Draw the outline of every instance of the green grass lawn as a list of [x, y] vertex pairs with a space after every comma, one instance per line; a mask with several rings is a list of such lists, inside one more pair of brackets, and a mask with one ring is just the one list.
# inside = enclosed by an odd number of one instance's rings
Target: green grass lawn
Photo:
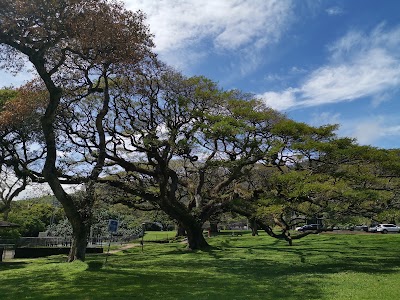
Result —
[[102, 266], [106, 255], [89, 255], [86, 262], [64, 263], [66, 257], [60, 256], [38, 259], [10, 260], [0, 264], [0, 299], [197, 299], [338, 299], [365, 300], [369, 299], [390, 300], [400, 299], [400, 234], [378, 235], [349, 235], [323, 234], [310, 236], [298, 241], [291, 248], [282, 242], [263, 235], [256, 238], [247, 234], [237, 237], [225, 236], [209, 238], [209, 242], [214, 246], [210, 251], [188, 252], [182, 243], [169, 243], [165, 244], [145, 243], [143, 253], [140, 246], [109, 255], [107, 266]]
[[176, 231], [146, 231], [145, 235], [144, 236], [144, 241], [155, 241], [173, 239], [176, 235]]

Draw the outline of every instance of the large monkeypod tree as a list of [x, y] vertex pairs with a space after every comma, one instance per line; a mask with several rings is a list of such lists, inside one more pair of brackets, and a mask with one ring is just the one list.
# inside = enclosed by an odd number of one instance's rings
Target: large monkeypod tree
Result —
[[140, 202], [144, 200], [162, 210], [179, 224], [187, 233], [189, 249], [200, 249], [209, 246], [202, 235], [204, 222], [224, 211], [235, 198], [238, 188], [257, 163], [264, 162], [277, 168], [280, 154], [290, 147], [287, 136], [299, 134], [277, 130], [288, 120], [283, 116], [270, 109], [250, 95], [244, 94], [238, 91], [223, 91], [213, 82], [203, 77], [187, 78], [163, 66], [134, 77], [122, 78], [115, 82], [110, 103], [110, 109], [105, 127], [107, 138], [106, 155], [108, 167], [104, 170], [110, 175], [100, 180], [119, 189], [132, 196], [131, 200]]
[[[48, 93], [48, 102], [40, 122], [44, 138], [46, 153], [42, 174], [57, 198], [63, 205], [65, 212], [73, 227], [73, 243], [69, 256], [69, 261], [77, 259], [84, 260], [91, 219], [91, 210], [94, 194], [94, 184], [102, 171], [104, 164], [105, 135], [102, 129], [104, 117], [107, 115], [109, 102], [109, 82], [118, 72], [135, 73], [140, 71], [141, 64], [152, 56], [151, 49], [153, 45], [147, 26], [143, 23], [144, 17], [142, 13], [133, 13], [126, 10], [117, 1], [97, 0], [63, 0], [57, 1], [35, 0], [0, 0], [0, 44], [2, 48], [2, 61], [4, 67], [19, 66], [18, 61], [29, 60]], [[86, 167], [85, 177], [70, 173], [63, 174], [58, 155], [61, 146], [73, 139], [61, 137], [57, 128], [57, 118], [61, 110], [61, 105], [71, 102], [82, 101], [94, 94], [102, 97], [102, 103], [92, 113], [95, 117], [95, 132], [90, 136], [83, 137], [97, 146], [98, 152], [92, 154], [92, 158]], [[86, 195], [82, 201], [76, 201], [62, 186], [63, 181], [67, 183], [86, 183]], [[87, 153], [79, 152], [81, 148], [77, 144], [76, 153], [69, 159], [80, 159]], [[79, 126], [71, 125], [74, 130], [73, 135], [79, 136]], [[63, 116], [73, 119], [71, 115]]]

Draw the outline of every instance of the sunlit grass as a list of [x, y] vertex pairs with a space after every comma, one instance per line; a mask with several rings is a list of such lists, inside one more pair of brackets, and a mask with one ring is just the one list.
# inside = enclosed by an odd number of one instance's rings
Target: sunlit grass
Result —
[[176, 235], [176, 231], [146, 231], [144, 237], [144, 241], [157, 241], [162, 240], [173, 239]]
[[141, 247], [135, 247], [110, 255], [104, 267], [105, 255], [89, 255], [86, 262], [65, 263], [65, 256], [56, 256], [45, 259], [32, 259], [8, 261], [0, 264], [0, 299], [190, 299], [361, 299], [400, 299], [400, 258], [398, 254], [400, 235], [346, 235], [324, 234], [308, 237], [296, 242], [291, 248], [284, 243], [265, 236], [254, 237], [246, 234], [238, 237], [226, 236], [209, 238], [209, 242], [214, 247], [209, 251], [187, 251], [184, 244], [178, 243], [159, 244], [146, 242], [142, 253]]

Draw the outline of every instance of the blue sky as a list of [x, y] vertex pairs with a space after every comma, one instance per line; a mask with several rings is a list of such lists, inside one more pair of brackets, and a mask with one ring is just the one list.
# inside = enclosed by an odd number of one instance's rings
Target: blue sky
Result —
[[[387, 148], [400, 148], [400, 17], [400, 1], [396, 0], [292, 0], [125, 0], [126, 7], [133, 10], [140, 9], [146, 13], [150, 29], [155, 36], [156, 50], [162, 60], [180, 70], [187, 75], [205, 75], [227, 89], [236, 88], [255, 94], [269, 105], [296, 120], [315, 125], [334, 123], [340, 125], [338, 135], [358, 138], [358, 143]], [[0, 85], [20, 84], [25, 76], [15, 78], [1, 73]]]

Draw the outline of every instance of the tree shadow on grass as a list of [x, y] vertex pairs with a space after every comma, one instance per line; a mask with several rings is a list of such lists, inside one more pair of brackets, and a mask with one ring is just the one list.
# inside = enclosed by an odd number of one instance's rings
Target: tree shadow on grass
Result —
[[90, 261], [86, 264], [88, 265], [87, 271], [97, 271], [101, 270], [104, 266], [105, 265], [104, 261]]
[[[204, 264], [200, 269], [192, 264], [175, 264], [173, 268], [167, 269], [163, 267], [164, 271], [152, 272], [145, 268], [129, 269], [109, 267], [97, 271], [99, 283], [96, 292], [106, 297], [110, 292], [109, 287], [118, 284], [118, 290], [113, 289], [112, 297], [117, 298], [160, 299], [280, 299], [322, 299], [317, 282], [308, 282], [306, 286], [290, 282], [286, 278], [269, 274], [265, 276], [253, 269], [252, 276], [248, 276], [247, 272], [237, 272], [243, 268], [254, 267], [248, 264], [232, 264], [232, 262], [224, 262], [224, 266], [218, 263], [217, 268], [222, 267], [221, 271], [212, 273], [206, 270], [213, 267]], [[106, 276], [108, 287], [100, 283]], [[92, 277], [91, 284], [95, 284], [97, 280]], [[227, 273], [228, 265], [231, 270]], [[80, 285], [84, 284], [80, 278]]]
[[56, 286], [63, 282], [67, 281], [62, 273], [53, 271], [52, 272], [26, 271], [26, 268], [21, 268], [22, 272], [20, 271], [14, 274], [1, 277], [0, 292], [0, 298], [3, 300], [10, 299], [10, 300], [23, 298], [36, 299], [55, 299], [62, 298], [64, 294], [68, 296], [67, 285], [65, 290], [51, 287]]
[[[284, 290], [287, 296], [299, 295], [303, 299], [319, 299], [318, 287], [320, 280], [331, 275], [348, 272], [383, 275], [399, 272], [400, 259], [395, 252], [389, 253], [380, 250], [385, 249], [385, 245], [380, 246], [376, 244], [370, 246], [365, 243], [354, 243], [360, 245], [347, 246], [343, 248], [329, 249], [337, 243], [329, 242], [319, 248], [314, 244], [314, 249], [308, 246], [284, 247], [261, 246], [248, 249], [242, 246], [233, 246], [225, 251], [212, 249], [204, 252], [208, 254], [209, 258], [186, 260], [181, 266], [179, 261], [166, 261], [162, 262], [162, 268], [167, 269], [180, 268], [178, 269], [188, 268], [194, 270], [214, 270], [219, 273], [221, 278], [231, 278], [221, 283], [224, 287], [233, 289], [236, 284], [232, 277], [240, 278], [244, 282], [250, 281], [248, 285], [257, 296], [259, 288], [254, 288], [254, 282], [263, 282], [272, 289], [264, 295], [274, 297]], [[230, 256], [235, 250], [255, 254], [253, 258], [242, 255]], [[311, 276], [305, 288], [303, 281], [297, 278]], [[276, 260], [277, 255], [281, 256], [280, 260]], [[262, 250], [264, 256], [259, 256]], [[372, 255], [379, 252], [381, 255]]]
[[[335, 284], [329, 276], [346, 272], [381, 274], [386, 274], [399, 271], [400, 259], [394, 251], [386, 252], [386, 257], [373, 255], [385, 249], [388, 245], [360, 243], [356, 240], [340, 240], [346, 246], [339, 246], [336, 239], [320, 239], [320, 245], [313, 240], [291, 247], [272, 243], [257, 243], [244, 247], [245, 241], [230, 241], [204, 251], [189, 251], [177, 244], [146, 246], [143, 253], [139, 248], [131, 248], [125, 252], [117, 253], [109, 256], [107, 265], [103, 266], [105, 256], [88, 256], [86, 268], [72, 272], [68, 277], [64, 271], [59, 271], [54, 267], [51, 272], [37, 271], [27, 275], [22, 272], [6, 279], [0, 293], [7, 292], [5, 299], [19, 299], [23, 294], [18, 286], [22, 284], [31, 298], [36, 299], [159, 299], [167, 300], [176, 299], [327, 299], [326, 287]], [[56, 266], [60, 257], [48, 261]], [[69, 268], [69, 264], [60, 264], [60, 267]]]
[[11, 270], [24, 268], [27, 264], [26, 262], [22, 262], [6, 261], [2, 261], [4, 262], [0, 262], [0, 271]]

